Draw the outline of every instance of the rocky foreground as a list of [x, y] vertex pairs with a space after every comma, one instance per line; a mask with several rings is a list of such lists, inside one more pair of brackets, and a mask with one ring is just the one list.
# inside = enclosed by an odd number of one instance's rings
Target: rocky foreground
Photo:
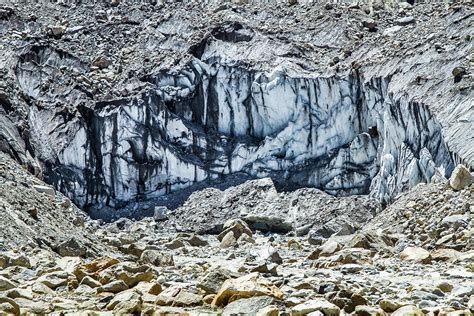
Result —
[[[234, 212], [221, 213], [213, 212], [217, 219], [207, 235], [203, 230], [203, 222], [196, 226], [195, 232], [177, 232], [180, 225], [190, 227], [190, 214], [199, 210], [192, 200], [200, 196], [205, 206], [214, 207], [222, 202], [230, 203], [225, 192], [209, 194], [210, 189], [194, 193], [185, 205], [171, 213], [158, 207], [154, 218], [147, 218], [137, 221], [122, 219], [110, 224], [90, 220], [65, 197], [40, 181], [4, 155], [0, 155], [0, 239], [0, 306], [5, 313], [18, 314], [96, 315], [100, 314], [199, 315], [389, 315], [471, 315], [474, 310], [474, 260], [473, 241], [474, 187], [472, 174], [459, 166], [450, 181], [441, 179], [435, 184], [420, 184], [411, 191], [398, 197], [394, 204], [385, 209], [371, 205], [364, 197], [351, 197], [349, 202], [338, 200], [319, 191], [306, 189], [298, 193], [299, 199], [290, 203], [293, 207], [312, 199], [323, 201], [320, 216], [315, 209], [299, 220], [310, 226], [309, 234], [304, 234], [283, 214], [257, 217]], [[255, 196], [274, 190], [269, 179], [248, 182], [231, 189], [241, 193], [247, 191]], [[337, 212], [340, 202], [353, 206], [349, 219]], [[286, 200], [288, 193], [275, 192], [273, 198]], [[229, 207], [245, 206], [249, 197]], [[363, 217], [366, 223], [354, 224], [358, 214]], [[288, 227], [286, 232], [275, 233], [275, 227]]]

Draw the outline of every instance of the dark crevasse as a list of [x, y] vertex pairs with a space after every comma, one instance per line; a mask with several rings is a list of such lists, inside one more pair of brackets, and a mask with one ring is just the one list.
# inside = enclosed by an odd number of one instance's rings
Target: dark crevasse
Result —
[[[152, 198], [185, 188], [204, 180], [219, 179], [229, 174], [243, 172], [258, 177], [270, 176], [298, 186], [318, 187], [333, 195], [369, 194], [383, 201], [388, 201], [400, 192], [420, 182], [428, 182], [437, 171], [446, 176], [452, 171], [453, 163], [443, 139], [441, 127], [426, 105], [414, 102], [403, 96], [395, 98], [388, 92], [389, 78], [367, 78], [355, 71], [345, 76], [317, 77], [294, 77], [277, 70], [270, 73], [257, 72], [239, 64], [228, 65], [215, 58], [205, 63], [195, 59], [178, 73], [160, 73], [147, 79], [155, 88], [132, 98], [96, 103], [94, 107], [77, 106], [81, 116], [67, 123], [68, 141], [59, 148], [47, 143], [37, 142], [35, 151], [53, 153], [44, 158], [46, 180], [55, 185], [81, 206], [101, 204], [118, 207], [136, 199]], [[33, 137], [42, 140], [43, 126], [52, 114], [37, 106], [32, 106], [29, 114]], [[34, 79], [23, 80], [19, 72], [23, 89], [36, 92], [29, 86]]]

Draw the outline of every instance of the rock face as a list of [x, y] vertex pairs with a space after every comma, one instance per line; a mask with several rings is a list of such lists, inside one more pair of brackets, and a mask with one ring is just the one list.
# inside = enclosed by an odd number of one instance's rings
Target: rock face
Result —
[[[84, 30], [84, 26], [71, 24], [58, 36], [43, 34], [39, 18], [32, 27], [32, 36], [7, 46], [0, 68], [11, 69], [4, 75], [1, 108], [8, 116], [2, 117], [1, 149], [44, 175], [46, 181], [65, 193], [80, 206], [105, 205], [118, 208], [130, 200], [152, 198], [193, 186], [199, 182], [213, 183], [238, 172], [257, 177], [269, 176], [291, 186], [313, 186], [335, 195], [369, 194], [384, 202], [420, 182], [429, 182], [436, 172], [448, 177], [453, 169], [453, 157], [472, 165], [474, 154], [469, 131], [473, 128], [468, 116], [470, 93], [464, 92], [465, 75], [458, 82], [442, 80], [448, 70], [466, 62], [470, 45], [462, 40], [471, 19], [464, 8], [447, 15], [423, 14], [440, 9], [431, 5], [416, 7], [427, 19], [403, 18], [394, 13], [381, 11], [377, 27], [364, 33], [354, 32], [368, 20], [363, 10], [315, 6], [286, 5], [261, 5], [266, 18], [254, 18], [250, 7], [237, 5], [235, 9], [175, 3], [166, 6], [166, 14], [149, 4], [141, 8], [121, 3], [90, 17], [80, 5], [73, 13], [64, 9], [64, 15], [75, 14], [94, 27]], [[448, 57], [431, 52], [431, 43], [413, 40], [412, 33], [424, 39], [438, 31], [438, 37], [458, 48]], [[288, 22], [287, 36], [276, 38], [281, 11], [288, 16], [301, 13], [301, 29]], [[126, 35], [101, 44], [101, 51], [91, 45], [90, 38], [111, 38], [114, 33]], [[323, 27], [315, 24], [319, 9], [328, 11]], [[18, 8], [17, 20], [27, 19], [22, 8]], [[396, 41], [386, 30], [398, 32]], [[39, 8], [41, 14], [48, 16], [48, 9]], [[407, 44], [401, 51], [399, 39]], [[210, 20], [201, 24], [203, 16]], [[365, 45], [358, 45], [363, 36]]]

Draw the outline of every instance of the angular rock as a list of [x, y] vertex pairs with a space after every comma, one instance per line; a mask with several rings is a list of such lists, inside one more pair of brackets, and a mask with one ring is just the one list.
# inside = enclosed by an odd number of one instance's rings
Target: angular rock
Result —
[[453, 171], [449, 180], [450, 186], [455, 190], [461, 190], [466, 187], [470, 185], [474, 182], [474, 178], [469, 171], [464, 165], [458, 165]]
[[107, 304], [106, 308], [109, 310], [113, 310], [115, 314], [123, 315], [124, 314], [133, 314], [141, 312], [142, 304], [142, 300], [141, 296], [137, 293], [133, 291], [129, 290], [130, 291], [125, 291], [118, 294]]
[[98, 291], [100, 292], [104, 292], [117, 293], [122, 292], [128, 289], [130, 289], [129, 288], [126, 283], [122, 280], [117, 280], [106, 284], [100, 287]]
[[360, 305], [355, 307], [355, 315], [360, 316], [385, 316], [386, 314], [383, 309], [364, 305]]
[[12, 289], [16, 287], [16, 285], [8, 279], [2, 276], [0, 276], [0, 291], [6, 291]]
[[218, 236], [219, 241], [222, 241], [226, 235], [230, 232], [233, 232], [234, 239], [238, 239], [242, 234], [246, 234], [250, 236], [253, 236], [252, 232], [248, 226], [247, 223], [239, 219], [234, 219], [226, 222], [223, 227], [223, 230]]
[[402, 251], [400, 255], [400, 259], [406, 261], [413, 261], [423, 263], [430, 263], [431, 261], [431, 257], [430, 252], [422, 248], [418, 247], [407, 247]]
[[234, 232], [232, 231], [228, 231], [221, 241], [221, 247], [224, 248], [229, 248], [233, 246], [237, 243]]
[[274, 285], [268, 280], [260, 276], [259, 273], [253, 273], [234, 279], [226, 280], [213, 300], [212, 305], [219, 306], [224, 306], [228, 304], [230, 299], [243, 298], [248, 298], [256, 296], [270, 296], [279, 299], [283, 299], [283, 293]]
[[65, 257], [69, 256], [70, 257], [82, 257], [86, 254], [87, 250], [75, 237], [72, 237], [67, 240], [57, 245], [56, 250], [61, 256]]
[[317, 311], [321, 312], [326, 316], [339, 316], [340, 312], [340, 308], [333, 304], [322, 298], [313, 299], [297, 305], [291, 308], [292, 315], [297, 316], [306, 315], [313, 312]]
[[214, 268], [209, 271], [202, 277], [201, 277], [196, 286], [201, 289], [207, 294], [216, 294], [219, 290], [224, 282], [229, 279], [237, 277], [237, 275], [226, 269], [222, 268]]
[[48, 273], [38, 278], [38, 282], [42, 283], [51, 289], [55, 289], [61, 286], [63, 286], [67, 285], [68, 281], [69, 275], [67, 272], [63, 271], [58, 271], [54, 272]]
[[[241, 314], [248, 315], [255, 315], [266, 307], [276, 303], [275, 297], [263, 296], [258, 296], [256, 297], [240, 299], [234, 301], [228, 304], [224, 309], [222, 315], [224, 316], [228, 316]], [[272, 311], [270, 311], [271, 316]]]
[[422, 310], [417, 307], [413, 305], [408, 305], [401, 307], [392, 313], [391, 316], [408, 316], [406, 315], [415, 316], [423, 316], [425, 315]]
[[174, 266], [174, 260], [172, 255], [168, 253], [162, 252], [155, 250], [145, 250], [142, 254], [140, 258], [140, 261], [146, 264], [150, 264], [156, 266]]
[[182, 307], [186, 307], [199, 306], [203, 304], [203, 297], [200, 295], [196, 294], [183, 290], [181, 290], [174, 298], [172, 306]]
[[54, 188], [48, 186], [38, 185], [33, 185], [33, 187], [37, 192], [46, 194], [52, 198], [56, 197], [55, 196], [55, 192]]
[[342, 248], [340, 244], [337, 241], [333, 240], [329, 239], [331, 240], [326, 241], [320, 248], [319, 256], [322, 257], [330, 256], [338, 251]]

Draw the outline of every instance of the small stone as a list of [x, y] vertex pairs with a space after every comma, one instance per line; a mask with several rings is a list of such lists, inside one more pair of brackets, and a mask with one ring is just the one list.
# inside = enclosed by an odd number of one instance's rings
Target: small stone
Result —
[[412, 24], [416, 22], [415, 18], [411, 16], [407, 16], [407, 17], [400, 18], [395, 21], [397, 25], [403, 25], [401, 26]]
[[153, 219], [156, 221], [166, 221], [168, 218], [169, 209], [165, 206], [156, 206], [154, 209], [154, 214]]
[[57, 272], [52, 272], [44, 275], [39, 278], [38, 281], [42, 283], [51, 289], [55, 289], [61, 286], [63, 286], [67, 285], [68, 279], [68, 273], [64, 271], [55, 271]]
[[55, 197], [55, 192], [54, 188], [48, 186], [38, 185], [33, 185], [33, 187], [37, 192], [46, 194], [47, 195], [53, 198]]
[[100, 56], [93, 61], [92, 66], [98, 67], [99, 69], [103, 69], [108, 68], [111, 64], [112, 66], [112, 62], [108, 57], [104, 56]]
[[445, 282], [440, 282], [437, 286], [437, 288], [441, 290], [442, 292], [447, 293], [451, 292], [453, 289], [453, 285], [450, 284], [450, 283], [443, 281]]
[[257, 312], [256, 316], [278, 316], [280, 313], [278, 307], [274, 305], [270, 305], [261, 309]]
[[466, 69], [463, 67], [456, 67], [452, 69], [452, 74], [454, 78], [454, 82], [456, 83], [461, 81], [462, 79], [467, 73]]
[[66, 29], [66, 27], [61, 25], [55, 25], [50, 27], [51, 34], [56, 37], [60, 37], [65, 33]]
[[169, 249], [171, 250], [175, 250], [176, 249], [185, 247], [187, 245], [180, 239], [175, 239], [170, 242], [166, 243], [164, 246]]
[[319, 256], [322, 257], [329, 256], [335, 253], [341, 249], [341, 245], [335, 241], [333, 240], [327, 240], [320, 248], [321, 252], [320, 250]]
[[91, 277], [89, 276], [87, 276], [83, 278], [80, 284], [84, 284], [92, 288], [102, 287], [102, 284]]

